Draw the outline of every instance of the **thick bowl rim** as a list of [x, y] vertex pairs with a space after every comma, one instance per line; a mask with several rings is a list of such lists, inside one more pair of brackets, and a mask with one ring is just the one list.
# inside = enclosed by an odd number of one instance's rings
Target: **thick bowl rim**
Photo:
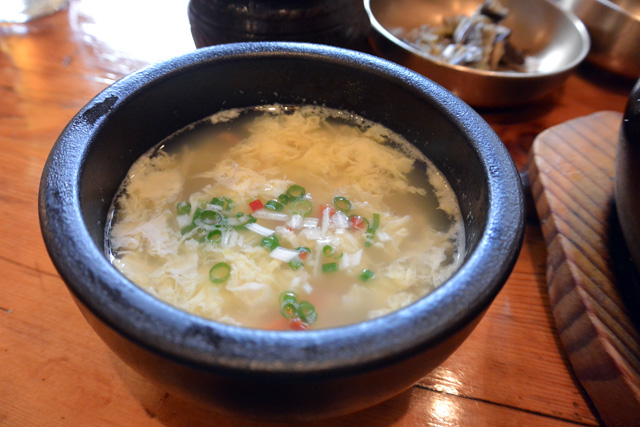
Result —
[[[393, 360], [405, 359], [445, 340], [448, 335], [463, 328], [484, 311], [502, 287], [515, 264], [522, 242], [524, 230], [524, 198], [518, 173], [508, 152], [496, 134], [474, 110], [447, 90], [423, 76], [389, 61], [366, 54], [329, 46], [287, 42], [248, 42], [207, 47], [136, 71], [108, 87], [89, 102], [69, 123], [56, 142], [45, 165], [40, 186], [39, 203], [40, 224], [47, 249], [57, 269], [75, 298], [105, 324], [143, 348], [179, 362], [225, 372], [303, 375], [337, 372], [353, 374]], [[474, 147], [484, 161], [482, 165], [487, 178], [489, 205], [485, 230], [474, 251], [456, 274], [430, 295], [403, 309], [379, 318], [338, 328], [301, 332], [255, 330], [215, 322], [185, 312], [159, 300], [126, 279], [107, 260], [102, 249], [95, 245], [85, 225], [80, 205], [79, 193], [82, 164], [90, 145], [91, 135], [99, 132], [110, 112], [125, 104], [128, 99], [180, 73], [231, 59], [248, 59], [265, 56], [272, 58], [302, 57], [309, 60], [338, 64], [381, 75], [404, 87], [420, 93], [456, 124], [469, 139], [476, 142]], [[72, 200], [71, 206], [60, 206], [62, 200]], [[96, 118], [96, 108], [105, 113]]]
[[577, 67], [586, 57], [590, 51], [591, 43], [590, 36], [586, 27], [582, 21], [572, 12], [562, 9], [558, 5], [546, 0], [538, 0], [550, 7], [554, 8], [569, 20], [580, 36], [582, 42], [582, 48], [579, 54], [568, 64], [552, 71], [538, 72], [526, 72], [481, 70], [460, 65], [454, 65], [441, 60], [406, 43], [399, 39], [386, 29], [378, 20], [371, 9], [371, 0], [364, 0], [364, 6], [371, 23], [373, 30], [403, 50], [409, 53], [416, 55], [426, 62], [431, 63], [437, 66], [467, 74], [475, 75], [493, 79], [502, 79], [517, 80], [550, 77], [563, 74]]

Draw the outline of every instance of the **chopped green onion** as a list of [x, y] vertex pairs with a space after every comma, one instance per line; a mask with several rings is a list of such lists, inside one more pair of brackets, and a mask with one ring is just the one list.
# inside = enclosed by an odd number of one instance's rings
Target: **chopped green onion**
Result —
[[193, 239], [199, 242], [204, 242], [207, 234], [207, 230], [203, 228], [199, 227], [198, 226], [192, 236]]
[[275, 249], [275, 248], [279, 246], [279, 241], [278, 237], [274, 234], [263, 238], [260, 244], [263, 247], [271, 251]]
[[206, 240], [212, 243], [218, 243], [221, 239], [222, 235], [222, 231], [220, 229], [216, 229], [211, 231], [206, 235]]
[[364, 282], [365, 282], [375, 277], [375, 273], [367, 269], [364, 269], [359, 276], [360, 280], [361, 280]]
[[278, 201], [284, 204], [286, 204], [291, 200], [289, 196], [288, 195], [283, 193], [278, 196]]
[[297, 198], [291, 202], [290, 207], [290, 211], [294, 214], [298, 214], [304, 216], [308, 216], [311, 212], [313, 208], [313, 204], [310, 200], [301, 198]]
[[196, 228], [196, 225], [194, 224], [189, 224], [181, 229], [181, 235], [184, 235], [190, 232]]
[[191, 203], [186, 201], [182, 201], [176, 204], [176, 211], [178, 215], [190, 214], [191, 210]]
[[297, 302], [298, 298], [297, 294], [293, 291], [283, 291], [279, 296], [279, 300], [282, 305], [286, 301], [298, 303]]
[[302, 186], [295, 184], [291, 186], [287, 189], [286, 195], [289, 197], [293, 199], [302, 197], [306, 194], [306, 190]]
[[181, 235], [185, 235], [189, 233], [191, 233], [190, 239], [191, 238], [192, 238], [200, 242], [203, 242], [205, 238], [206, 234], [206, 230], [202, 228], [198, 227], [194, 224], [191, 224], [186, 226], [181, 229]]
[[232, 227], [236, 230], [242, 230], [246, 229], [246, 225], [257, 222], [257, 219], [250, 214], [237, 213], [236, 217], [239, 220], [244, 220], [244, 222], [235, 225]]
[[315, 323], [317, 320], [317, 313], [313, 305], [307, 301], [302, 301], [298, 304], [298, 308], [297, 312], [302, 321], [311, 324]]
[[371, 247], [373, 243], [373, 237], [374, 237], [372, 233], [365, 233], [365, 237], [364, 246], [367, 247]]
[[297, 310], [297, 303], [289, 301], [283, 303], [280, 310], [282, 315], [286, 318], [290, 319], [296, 316]]
[[352, 206], [351, 202], [346, 198], [342, 196], [335, 196], [333, 200], [334, 205], [336, 209], [341, 211], [345, 213], [349, 212], [351, 210]]
[[292, 260], [288, 262], [290, 263], [288, 263], [292, 270], [297, 270], [301, 268], [304, 264], [299, 258], [295, 258]]
[[215, 197], [211, 200], [210, 204], [216, 205], [222, 207], [223, 210], [231, 210], [234, 206], [235, 205], [232, 199], [225, 197]]
[[264, 206], [264, 208], [273, 210], [279, 212], [283, 210], [284, 208], [284, 204], [283, 204], [278, 201], [274, 200], [269, 200]]
[[333, 255], [334, 253], [334, 248], [329, 245], [325, 245], [322, 249], [323, 254], [325, 257], [329, 257]]
[[223, 224], [224, 218], [220, 213], [213, 210], [202, 210], [198, 218], [193, 222], [197, 225], [212, 226]]
[[230, 276], [230, 272], [231, 268], [226, 262], [221, 262], [216, 264], [210, 269], [209, 273], [209, 277], [212, 282], [216, 284], [222, 283], [228, 280]]
[[367, 232], [372, 234], [379, 228], [380, 224], [380, 215], [379, 213], [375, 213], [374, 215], [373, 213], [373, 222], [369, 227], [367, 230]]
[[332, 262], [330, 263], [326, 263], [322, 265], [322, 271], [325, 273], [334, 272], [338, 271], [338, 265], [336, 262]]
[[195, 224], [196, 221], [199, 220], [202, 214], [203, 210], [202, 208], [198, 207], [195, 211], [193, 217], [193, 223]]
[[364, 246], [368, 247], [372, 246], [374, 237], [374, 234], [379, 227], [380, 225], [380, 214], [376, 212], [373, 216], [372, 224], [368, 227], [366, 232], [365, 235], [365, 239]]

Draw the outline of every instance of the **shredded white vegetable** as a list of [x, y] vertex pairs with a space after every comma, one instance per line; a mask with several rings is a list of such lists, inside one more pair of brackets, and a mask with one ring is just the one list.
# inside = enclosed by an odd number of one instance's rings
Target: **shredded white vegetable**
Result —
[[266, 237], [271, 235], [275, 233], [275, 231], [273, 230], [258, 224], [259, 223], [250, 223], [245, 226], [248, 230], [252, 231], [255, 233]]
[[271, 251], [269, 255], [273, 258], [287, 263], [291, 261], [299, 255], [299, 251], [285, 248], [281, 247], [277, 247]]

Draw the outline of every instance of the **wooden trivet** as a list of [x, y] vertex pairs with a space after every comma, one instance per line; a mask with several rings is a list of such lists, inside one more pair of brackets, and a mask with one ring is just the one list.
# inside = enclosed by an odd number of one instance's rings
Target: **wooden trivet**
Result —
[[[606, 111], [569, 121], [544, 131], [535, 140], [530, 155], [529, 170], [532, 192], [547, 248], [547, 283], [553, 315], [560, 338], [576, 376], [588, 394], [602, 419], [609, 426], [640, 426], [640, 336], [629, 314], [634, 312], [620, 290], [623, 279], [617, 272], [610, 244], [615, 243], [612, 231], [617, 228], [614, 199], [614, 165], [618, 134], [622, 120], [621, 113]], [[640, 305], [635, 305], [635, 312], [640, 311]]]

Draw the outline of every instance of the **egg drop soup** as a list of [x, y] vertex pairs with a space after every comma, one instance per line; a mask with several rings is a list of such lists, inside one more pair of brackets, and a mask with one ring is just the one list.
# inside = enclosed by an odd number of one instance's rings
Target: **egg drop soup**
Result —
[[112, 204], [105, 238], [109, 259], [122, 274], [154, 296], [185, 311], [217, 321], [245, 327], [278, 330], [300, 330], [335, 327], [381, 316], [406, 306], [434, 290], [453, 274], [463, 260], [464, 229], [457, 200], [445, 178], [417, 149], [389, 129], [348, 113], [314, 106], [293, 107], [274, 105], [225, 111], [191, 125], [161, 142], [132, 165]]

